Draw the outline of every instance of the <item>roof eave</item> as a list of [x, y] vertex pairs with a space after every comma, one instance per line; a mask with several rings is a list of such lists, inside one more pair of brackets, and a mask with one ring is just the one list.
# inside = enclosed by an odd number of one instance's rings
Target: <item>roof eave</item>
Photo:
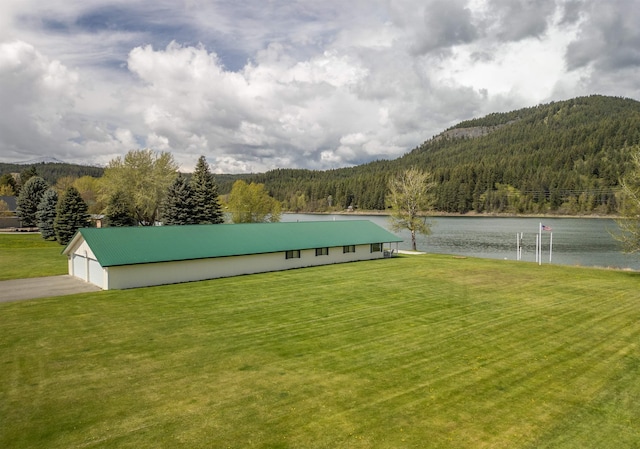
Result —
[[81, 233], [81, 229], [79, 229], [74, 235], [70, 241], [67, 245], [62, 251], [61, 255], [69, 256], [72, 249], [73, 248], [75, 248], [77, 242], [84, 238]]
[[[312, 250], [316, 248], [316, 246], [303, 247], [295, 246], [297, 247], [284, 248], [273, 251], [257, 252], [251, 252], [235, 253], [197, 257], [178, 258], [174, 259], [151, 260], [122, 263], [112, 263], [100, 264], [104, 267], [114, 267], [149, 264], [157, 264], [175, 262], [179, 262], [214, 259], [232, 257], [240, 257], [258, 255], [282, 253], [293, 250], [299, 250], [303, 251], [308, 250]], [[375, 243], [387, 243], [402, 242], [402, 239], [396, 238], [395, 240], [389, 239], [382, 242], [376, 241], [377, 242], [357, 243], [354, 245], [367, 245]], [[348, 245], [353, 245], [353, 243], [344, 244], [329, 246], [330, 247], [338, 247]]]

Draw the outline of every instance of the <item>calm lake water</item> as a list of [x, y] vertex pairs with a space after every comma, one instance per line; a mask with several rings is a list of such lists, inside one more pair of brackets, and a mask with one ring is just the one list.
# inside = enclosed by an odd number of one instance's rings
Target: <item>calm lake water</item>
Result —
[[[568, 218], [516, 218], [472, 217], [435, 217], [431, 219], [433, 233], [429, 236], [417, 236], [418, 250], [427, 252], [487, 258], [516, 260], [516, 233], [523, 233], [523, 261], [535, 262], [536, 237], [540, 223], [552, 228], [551, 232], [543, 232], [542, 263], [549, 264], [549, 245], [552, 232], [553, 236], [552, 264], [606, 267], [640, 270], [640, 255], [626, 255], [621, 252], [619, 244], [610, 234], [619, 231], [615, 221], [610, 219]], [[299, 221], [354, 220], [368, 219], [389, 230], [389, 220], [387, 216], [373, 215], [353, 215], [283, 214], [282, 222]], [[410, 235], [408, 231], [395, 232], [404, 241], [398, 245], [400, 249], [410, 249]]]

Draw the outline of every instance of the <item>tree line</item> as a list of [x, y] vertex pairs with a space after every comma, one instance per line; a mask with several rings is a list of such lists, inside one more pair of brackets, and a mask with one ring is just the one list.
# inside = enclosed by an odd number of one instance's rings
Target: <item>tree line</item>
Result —
[[44, 239], [55, 239], [61, 244], [68, 244], [77, 230], [90, 225], [90, 209], [99, 214], [101, 223], [107, 226], [191, 225], [224, 223], [227, 215], [234, 223], [268, 221], [278, 221], [280, 217], [280, 203], [269, 196], [262, 185], [236, 180], [223, 208], [215, 179], [204, 156], [200, 156], [193, 173], [188, 179], [178, 172], [178, 166], [169, 152], [155, 153], [150, 150], [132, 150], [123, 157], [110, 161], [101, 178], [84, 177], [76, 179], [60, 178], [55, 186], [51, 186], [35, 171], [27, 173], [26, 182], [20, 184], [17, 202], [17, 213], [24, 227], [38, 227]]
[[323, 171], [288, 169], [279, 169], [251, 176], [249, 180], [264, 183], [269, 192], [288, 210], [316, 212], [352, 208], [368, 210], [382, 210], [386, 208], [384, 200], [389, 179], [412, 167], [431, 173], [434, 181], [435, 212], [464, 214], [468, 212], [526, 214], [551, 213], [575, 215], [584, 214], [616, 214], [620, 212], [621, 180], [630, 165], [631, 149], [640, 142], [640, 103], [634, 100], [600, 96], [590, 96], [523, 109], [507, 113], [495, 113], [483, 118], [463, 122], [422, 144], [402, 157], [391, 161], [381, 160], [354, 167]]
[[28, 179], [36, 174], [42, 178], [50, 185], [54, 185], [62, 178], [71, 178], [75, 179], [87, 176], [98, 178], [102, 176], [104, 172], [104, 168], [98, 167], [64, 163], [48, 163], [43, 162], [36, 164], [28, 165], [0, 163], [0, 196], [13, 196], [19, 194], [20, 186], [24, 184]]
[[61, 244], [67, 244], [78, 229], [89, 225], [89, 217], [86, 204], [75, 187], [69, 186], [60, 196], [56, 189], [50, 187], [42, 177], [35, 175], [30, 177], [21, 188], [17, 201], [17, 212], [21, 219], [23, 227], [38, 227], [44, 240], [55, 239]]
[[[417, 168], [432, 175], [435, 213], [522, 214], [552, 213], [573, 215], [588, 214], [621, 214], [623, 206], [622, 180], [631, 165], [631, 149], [640, 143], [640, 103], [629, 99], [599, 96], [588, 96], [502, 113], [497, 113], [460, 123], [395, 160], [379, 160], [358, 166], [324, 171], [282, 168], [258, 174], [245, 175], [212, 175], [220, 195], [228, 196], [237, 181], [264, 185], [264, 191], [281, 204], [282, 210], [297, 212], [326, 212], [349, 209], [374, 210], [389, 210], [385, 200], [389, 191], [389, 181], [410, 168]], [[58, 191], [63, 192], [68, 185], [75, 185], [88, 205], [90, 213], [99, 213], [106, 207], [104, 196], [90, 194], [98, 189], [91, 185], [92, 176], [65, 176], [57, 179]], [[146, 214], [135, 218], [142, 224], [156, 219]], [[0, 190], [6, 182], [3, 175], [0, 179]], [[99, 179], [107, 178], [108, 166]], [[183, 182], [189, 181], [192, 175], [185, 174]]]

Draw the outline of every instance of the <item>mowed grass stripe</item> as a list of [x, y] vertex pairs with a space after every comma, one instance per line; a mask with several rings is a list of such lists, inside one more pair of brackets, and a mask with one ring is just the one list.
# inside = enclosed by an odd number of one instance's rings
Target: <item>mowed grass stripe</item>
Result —
[[232, 447], [236, 448], [564, 447], [632, 447], [640, 443], [637, 427], [628, 424], [640, 414], [640, 347], [640, 311], [637, 274], [429, 255], [297, 270], [162, 287], [83, 295], [0, 305], [0, 347], [0, 423], [0, 447]]
[[0, 239], [0, 281], [21, 278], [28, 278], [45, 276], [62, 275], [67, 273], [67, 259], [61, 253], [64, 247], [56, 242], [43, 240], [40, 234], [29, 234], [15, 235], [1, 234]]

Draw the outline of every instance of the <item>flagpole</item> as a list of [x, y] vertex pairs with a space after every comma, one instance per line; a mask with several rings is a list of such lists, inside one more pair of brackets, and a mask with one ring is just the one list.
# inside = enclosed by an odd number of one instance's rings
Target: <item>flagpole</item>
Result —
[[540, 266], [542, 263], [542, 224], [540, 221], [539, 228], [539, 249], [538, 262]]
[[516, 260], [520, 261], [521, 259], [522, 261], [522, 233], [516, 233]]

